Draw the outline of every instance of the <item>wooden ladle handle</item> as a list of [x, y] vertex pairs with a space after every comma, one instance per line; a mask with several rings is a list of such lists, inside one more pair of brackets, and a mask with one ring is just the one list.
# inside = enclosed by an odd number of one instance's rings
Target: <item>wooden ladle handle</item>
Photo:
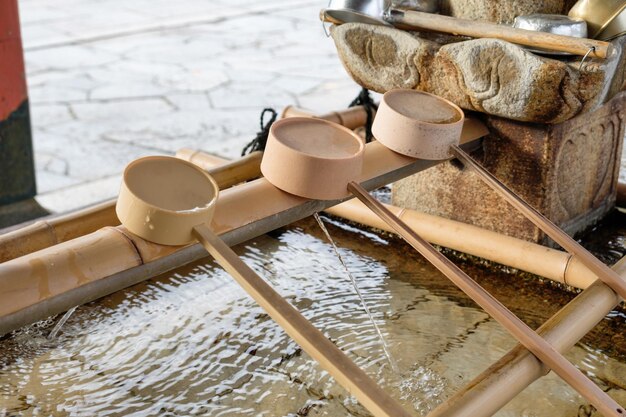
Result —
[[194, 227], [193, 233], [206, 249], [218, 262], [240, 285], [286, 332], [293, 339], [339, 383], [376, 417], [409, 417], [412, 416], [384, 391], [360, 368], [352, 361], [322, 333], [310, 323], [307, 319], [249, 267], [216, 235], [210, 229], [205, 224]]
[[583, 38], [578, 38], [542, 32], [521, 29], [485, 22], [414, 11], [403, 11], [392, 9], [389, 16], [386, 20], [392, 23], [412, 27], [418, 29], [429, 30], [478, 38], [495, 38], [526, 46], [568, 53], [583, 56], [592, 50], [590, 56], [606, 58], [610, 44], [606, 42]]
[[479, 164], [472, 159], [467, 153], [457, 146], [451, 146], [451, 153], [456, 157], [465, 165], [469, 167], [477, 173], [483, 182], [501, 195], [505, 200], [519, 211], [528, 219], [557, 243], [567, 251], [575, 256], [603, 282], [615, 291], [622, 299], [626, 299], [626, 281], [612, 269], [603, 263], [548, 219], [513, 192]]
[[416, 233], [406, 224], [375, 199], [357, 183], [351, 182], [348, 186], [348, 190], [391, 227], [466, 294], [512, 334], [522, 345], [553, 370], [564, 380], [592, 403], [604, 416], [624, 417], [625, 413], [624, 409], [569, 362], [551, 345], [547, 342], [483, 288]]

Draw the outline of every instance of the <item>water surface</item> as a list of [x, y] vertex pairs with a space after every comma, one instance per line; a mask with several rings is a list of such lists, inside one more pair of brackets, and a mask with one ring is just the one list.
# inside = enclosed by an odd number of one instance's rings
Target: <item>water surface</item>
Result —
[[[0, 340], [0, 416], [365, 416], [370, 415], [306, 355], [212, 260], [206, 259], [78, 308], [53, 338], [47, 338], [60, 317], [20, 330]], [[327, 226], [385, 338], [401, 372], [392, 371], [375, 330], [336, 255], [314, 220], [310, 218], [237, 247], [237, 252], [320, 329], [408, 409], [421, 417], [516, 345], [513, 339], [493, 320], [399, 239], [326, 218]], [[626, 350], [623, 338], [626, 319], [623, 310], [616, 310], [567, 355], [622, 404], [626, 404]], [[538, 282], [535, 278], [491, 270], [456, 258], [456, 262], [534, 328], [574, 297], [551, 284]], [[497, 415], [501, 416], [591, 416], [589, 404], [555, 376], [551, 375], [533, 384]], [[618, 225], [600, 226], [592, 235], [606, 234], [584, 242], [606, 254], [608, 240], [616, 257], [624, 252], [624, 216], [616, 213]]]

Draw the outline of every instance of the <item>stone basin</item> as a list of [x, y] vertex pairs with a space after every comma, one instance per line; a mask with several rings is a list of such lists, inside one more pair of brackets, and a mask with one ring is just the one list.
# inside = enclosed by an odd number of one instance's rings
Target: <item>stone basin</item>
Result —
[[[466, 110], [477, 111], [518, 121], [554, 124], [568, 120], [579, 114], [595, 110], [622, 88], [624, 66], [621, 40], [615, 41], [607, 59], [587, 59], [581, 67], [581, 57], [554, 58], [535, 54], [518, 45], [494, 39], [469, 39], [460, 37], [403, 31], [395, 28], [356, 23], [350, 23], [332, 27], [331, 32], [340, 58], [349, 75], [361, 86], [380, 93], [396, 88], [409, 88], [430, 92], [450, 100]], [[510, 20], [510, 16], [497, 15], [494, 20]], [[475, 17], [470, 14], [460, 14], [464, 17]]]

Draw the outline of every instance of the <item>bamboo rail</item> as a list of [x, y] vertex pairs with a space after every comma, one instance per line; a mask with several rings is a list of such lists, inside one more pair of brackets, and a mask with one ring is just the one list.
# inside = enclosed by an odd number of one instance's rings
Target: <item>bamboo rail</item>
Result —
[[[28, 324], [62, 312], [74, 306], [88, 302], [135, 284], [149, 278], [206, 256], [204, 248], [198, 244], [182, 247], [163, 246], [149, 243], [131, 234], [122, 227], [108, 227], [89, 234], [0, 264], [0, 288], [7, 289], [0, 294], [0, 335]], [[229, 245], [240, 243], [323, 210], [342, 201], [323, 201], [309, 200], [280, 191], [262, 178], [224, 190], [221, 194], [213, 221], [213, 229]], [[378, 142], [366, 144], [363, 171], [359, 182], [367, 189], [374, 189], [434, 166], [441, 161], [416, 160], [390, 151]], [[468, 142], [465, 146], [474, 147], [475, 142]]]
[[[476, 38], [492, 38], [530, 47], [570, 53], [575, 55], [584, 56], [588, 54], [598, 58], [606, 58], [608, 54], [610, 43], [586, 38], [578, 38], [567, 36], [521, 29], [493, 23], [463, 19], [429, 13], [391, 9], [384, 21], [400, 29], [412, 31], [419, 30], [433, 31]], [[345, 23], [331, 16], [326, 9], [321, 9], [320, 14], [320, 21], [339, 25]]]
[[439, 252], [392, 213], [355, 182], [349, 182], [348, 190], [377, 215], [392, 227], [411, 246], [415, 249], [450, 280], [510, 333], [517, 340], [574, 389], [584, 397], [606, 417], [612, 416], [617, 417], [623, 416], [626, 412], [621, 406], [570, 362], [548, 342], [536, 333], [525, 323], [445, 256]]
[[[576, 258], [568, 253], [456, 221], [390, 205], [385, 205], [392, 213], [404, 221], [417, 233], [431, 243], [446, 247], [504, 265], [508, 266], [578, 288], [585, 289], [598, 278]], [[378, 229], [393, 232], [395, 231], [357, 200], [351, 200], [327, 209], [326, 213]]]
[[340, 111], [332, 112], [320, 116], [316, 116], [313, 112], [292, 106], [287, 106], [283, 111], [281, 115], [282, 118], [295, 117], [314, 117], [330, 121], [344, 126], [352, 130], [364, 126], [367, 121], [367, 112], [363, 106], [357, 106]]
[[391, 23], [411, 26], [415, 29], [429, 30], [459, 35], [469, 36], [475, 38], [494, 38], [526, 46], [570, 53], [583, 56], [591, 52], [593, 56], [606, 59], [610, 43], [591, 39], [574, 37], [515, 28], [504, 25], [467, 19], [462, 19], [422, 12], [392, 9], [387, 21]]

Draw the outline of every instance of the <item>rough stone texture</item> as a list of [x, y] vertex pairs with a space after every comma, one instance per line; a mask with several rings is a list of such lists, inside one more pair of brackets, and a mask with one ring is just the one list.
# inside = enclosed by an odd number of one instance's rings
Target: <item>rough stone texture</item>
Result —
[[[569, 233], [574, 234], [594, 223], [613, 208], [620, 165], [626, 113], [626, 92], [622, 92], [595, 112], [585, 114], [559, 125], [551, 126], [522, 123], [491, 116], [484, 116], [491, 133], [483, 140], [483, 147], [472, 155], [488, 170], [529, 203]], [[484, 227], [501, 233], [545, 244], [547, 240], [541, 232], [481, 181], [477, 175], [467, 169], [459, 169], [458, 164], [448, 162], [394, 184], [393, 191], [394, 204]]]
[[[612, 60], [587, 61], [580, 72], [577, 58], [568, 62], [542, 57], [514, 44], [492, 39], [479, 39], [455, 42], [458, 38], [437, 37], [437, 42], [420, 37], [416, 34], [387, 27], [352, 23], [333, 27], [332, 35], [344, 67], [356, 82], [367, 88], [382, 93], [394, 88], [410, 88], [431, 92], [451, 100], [463, 108], [521, 121], [547, 123], [558, 123], [570, 119], [580, 113], [597, 108], [603, 100], [616, 66]], [[621, 50], [613, 53], [621, 55]]]
[[516, 16], [538, 13], [559, 14], [567, 14], [577, 0], [519, 0], [513, 1], [491, 0], [441, 0], [441, 10], [442, 14], [450, 15], [456, 17], [477, 20], [484, 20], [499, 23], [512, 23]]

